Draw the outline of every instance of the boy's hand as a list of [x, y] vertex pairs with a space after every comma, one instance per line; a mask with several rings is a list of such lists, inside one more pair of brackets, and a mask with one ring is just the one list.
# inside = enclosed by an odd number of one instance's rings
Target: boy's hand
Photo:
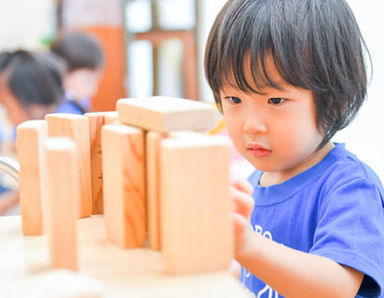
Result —
[[254, 205], [254, 201], [252, 196], [253, 190], [252, 186], [248, 182], [244, 181], [237, 181], [232, 184], [231, 194], [234, 205], [233, 222], [234, 226], [235, 258], [245, 254], [249, 245], [252, 229], [250, 225], [250, 218]]

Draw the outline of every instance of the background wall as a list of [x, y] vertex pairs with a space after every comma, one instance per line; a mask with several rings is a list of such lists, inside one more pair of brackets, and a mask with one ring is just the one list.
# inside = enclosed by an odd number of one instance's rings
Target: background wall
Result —
[[384, 19], [381, 14], [384, 10], [384, 4], [382, 0], [359, 1], [360, 0], [347, 0], [353, 10], [372, 57], [373, 69], [373, 73], [369, 87], [367, 100], [353, 123], [348, 127], [339, 133], [335, 138], [336, 141], [346, 142], [348, 148], [355, 153], [378, 173], [382, 181], [384, 181], [384, 137], [383, 133], [384, 125], [384, 99], [383, 95], [384, 75], [384, 39], [382, 36], [382, 31], [384, 27]]
[[55, 15], [55, 6], [53, 0], [0, 0], [0, 50], [7, 49], [11, 49], [19, 47], [35, 49], [42, 47], [46, 40], [52, 38], [55, 34], [55, 24], [56, 20]]

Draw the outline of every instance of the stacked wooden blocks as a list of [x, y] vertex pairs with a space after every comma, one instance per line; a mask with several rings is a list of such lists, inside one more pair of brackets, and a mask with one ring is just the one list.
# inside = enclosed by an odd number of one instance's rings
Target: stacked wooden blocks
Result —
[[[108, 240], [123, 248], [144, 247], [147, 239], [150, 247], [163, 252], [166, 271], [170, 273], [191, 273], [221, 270], [228, 268], [233, 252], [230, 214], [229, 181], [229, 142], [226, 138], [209, 136], [205, 133], [216, 126], [217, 112], [210, 104], [185, 99], [165, 97], [131, 98], [117, 100], [116, 112], [88, 113], [84, 115], [48, 114], [45, 121], [29, 121], [18, 127], [18, 151], [20, 163], [20, 195], [24, 235], [37, 235], [43, 233], [42, 222], [46, 222], [46, 230], [57, 234], [51, 238], [52, 266], [76, 269], [76, 232], [74, 228], [75, 218], [81, 218], [96, 214], [104, 214], [105, 223]], [[72, 251], [72, 260], [66, 260], [64, 249]], [[65, 242], [61, 244], [58, 234], [65, 235]]]

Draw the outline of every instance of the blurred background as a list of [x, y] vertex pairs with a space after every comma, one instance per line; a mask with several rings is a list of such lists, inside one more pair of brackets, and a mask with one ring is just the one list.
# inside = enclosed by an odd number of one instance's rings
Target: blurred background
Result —
[[[93, 34], [101, 41], [105, 56], [105, 67], [97, 94], [92, 97], [92, 111], [105, 111], [114, 110], [116, 100], [123, 97], [159, 95], [174, 96], [213, 102], [213, 97], [205, 81], [203, 67], [204, 48], [209, 30], [217, 13], [224, 4], [225, 0], [32, 0], [0, 0], [0, 51], [20, 48], [35, 50], [45, 50], [61, 31], [70, 30], [79, 30]], [[384, 40], [382, 36], [384, 3], [380, 0], [361, 1], [357, 0], [348, 0], [355, 14], [372, 56], [373, 66], [367, 101], [352, 125], [338, 134], [334, 140], [347, 143], [347, 147], [374, 168], [384, 181], [384, 142], [381, 131], [384, 127], [382, 85], [384, 81]], [[7, 118], [2, 107], [0, 107], [0, 121], [7, 127]]]

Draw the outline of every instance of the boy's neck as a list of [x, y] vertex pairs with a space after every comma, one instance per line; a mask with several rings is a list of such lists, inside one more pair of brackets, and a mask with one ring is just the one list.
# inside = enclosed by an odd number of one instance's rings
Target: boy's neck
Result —
[[259, 182], [261, 186], [269, 186], [282, 183], [290, 179], [307, 170], [322, 161], [327, 154], [334, 148], [334, 144], [331, 142], [329, 142], [320, 149], [316, 151], [300, 164], [302, 165], [297, 167], [291, 170], [275, 172], [264, 172], [261, 177]]

